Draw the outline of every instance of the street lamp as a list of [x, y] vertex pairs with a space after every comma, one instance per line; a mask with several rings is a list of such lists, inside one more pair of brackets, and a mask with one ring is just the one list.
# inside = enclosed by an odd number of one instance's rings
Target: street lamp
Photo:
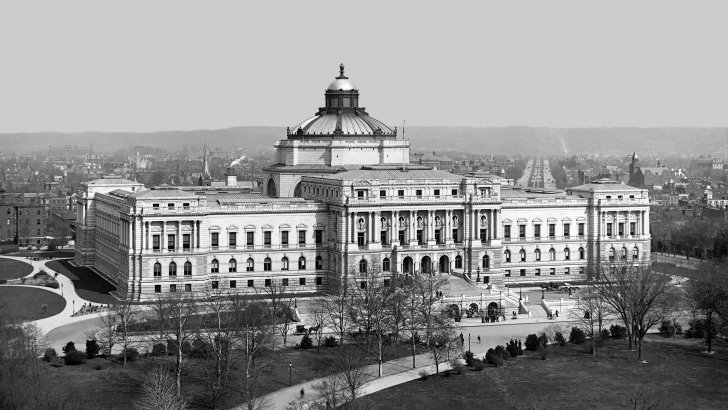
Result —
[[469, 332], [468, 336], [468, 340], [469, 346], [468, 351], [471, 351], [471, 335]]
[[[503, 313], [504, 312], [501, 311], [503, 310], [502, 305], [502, 291], [499, 291], [499, 309], [498, 311], [499, 315]], [[505, 320], [505, 315], [503, 314], [504, 318]]]
[[519, 288], [519, 301], [522, 301], [522, 288]]
[[63, 286], [63, 284], [61, 284], [62, 296], [64, 295]]
[[542, 285], [542, 299], [545, 299], [545, 289]]
[[292, 386], [292, 363], [289, 363], [289, 386]]
[[477, 277], [476, 282], [480, 282], [480, 267], [477, 267]]
[[72, 317], [75, 313], [75, 300], [72, 300]]

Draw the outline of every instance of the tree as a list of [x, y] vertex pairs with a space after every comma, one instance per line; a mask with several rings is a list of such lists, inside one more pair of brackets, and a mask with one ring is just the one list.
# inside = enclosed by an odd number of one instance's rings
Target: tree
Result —
[[443, 313], [435, 317], [433, 330], [430, 336], [429, 344], [429, 348], [436, 366], [436, 374], [439, 374], [439, 365], [450, 360], [450, 357], [458, 354], [461, 349], [460, 340], [456, 334], [454, 322]]
[[341, 346], [345, 343], [346, 333], [352, 329], [352, 321], [349, 312], [350, 304], [348, 294], [348, 287], [349, 283], [347, 280], [343, 280], [340, 287], [332, 293], [321, 298], [321, 302], [327, 313], [326, 323], [339, 335], [339, 340]]
[[596, 339], [601, 337], [604, 322], [608, 312], [608, 306], [595, 286], [586, 285], [583, 289], [577, 309], [571, 310], [571, 318], [579, 323], [582, 328], [588, 333], [591, 338], [592, 346], [592, 354], [596, 357], [596, 350], [597, 346]]
[[352, 345], [341, 345], [334, 358], [331, 369], [331, 375], [322, 382], [314, 387], [329, 403], [334, 409], [346, 403], [354, 403], [360, 396], [362, 387], [367, 380], [367, 375], [365, 371], [365, 367], [361, 366], [363, 359], [361, 351]]
[[230, 307], [234, 319], [233, 323], [234, 335], [238, 342], [244, 375], [240, 392], [247, 401], [247, 408], [251, 410], [261, 408], [265, 405], [260, 397], [263, 387], [263, 380], [260, 374], [267, 364], [260, 355], [266, 350], [273, 350], [276, 331], [276, 320], [270, 313], [272, 309], [263, 301], [256, 301], [244, 296], [230, 296]]
[[175, 352], [176, 359], [175, 364], [176, 386], [177, 395], [181, 396], [181, 377], [183, 365], [183, 344], [189, 343], [199, 330], [198, 321], [199, 306], [197, 300], [181, 292], [172, 292], [160, 297], [160, 303], [152, 305], [153, 310], [160, 323], [166, 323], [168, 327], [168, 333], [172, 338], [172, 345]]
[[216, 409], [218, 401], [228, 392], [231, 375], [235, 360], [233, 349], [233, 319], [230, 306], [231, 295], [225, 290], [219, 290], [209, 289], [206, 299], [202, 303], [204, 310], [213, 318], [212, 322], [202, 334], [201, 337], [205, 338], [210, 348], [210, 357], [205, 363], [202, 374], [201, 382], [207, 389], [211, 407]]
[[309, 317], [312, 327], [312, 331], [317, 341], [317, 353], [320, 353], [320, 348], [322, 343], [324, 328], [326, 324], [328, 316], [327, 305], [324, 299], [316, 298], [311, 303]]
[[283, 340], [283, 345], [285, 346], [289, 330], [294, 318], [295, 310], [295, 303], [292, 291], [287, 293], [287, 287], [282, 285], [282, 280], [271, 280], [271, 285], [265, 288], [265, 292], [269, 302], [268, 306], [271, 308], [272, 315], [276, 320], [278, 324], [277, 329]]
[[443, 274], [436, 273], [434, 274], [424, 274], [416, 275], [413, 280], [413, 291], [417, 299], [416, 304], [419, 310], [420, 327], [425, 330], [425, 342], [428, 348], [437, 325], [443, 321], [442, 313], [438, 291], [446, 291], [449, 283], [447, 276]]
[[728, 300], [728, 281], [725, 274], [725, 267], [711, 263], [703, 263], [699, 270], [700, 273], [685, 283], [684, 288], [686, 298], [689, 304], [697, 310], [702, 311], [705, 317], [707, 329], [706, 336], [707, 352], [712, 353], [712, 327], [715, 316], [719, 315], [723, 309], [721, 309], [723, 304]]
[[148, 373], [141, 387], [142, 393], [141, 399], [136, 403], [136, 407], [143, 410], [179, 410], [187, 408], [187, 403], [181, 399], [177, 390], [175, 380], [169, 375], [169, 371], [162, 366], [156, 366], [153, 370]]

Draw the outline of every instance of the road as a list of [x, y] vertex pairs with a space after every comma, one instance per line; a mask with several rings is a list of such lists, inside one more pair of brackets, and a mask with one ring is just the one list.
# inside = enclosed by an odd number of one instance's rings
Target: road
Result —
[[58, 354], [61, 355], [61, 348], [69, 341], [73, 341], [77, 349], [81, 350], [85, 349], [86, 334], [95, 330], [103, 325], [99, 317], [90, 317], [90, 318], [63, 325], [56, 328], [47, 333], [46, 338], [48, 342], [48, 346], [55, 348]]
[[532, 187], [548, 189], [556, 189], [555, 181], [551, 173], [550, 168], [549, 161], [538, 157], [534, 160], [529, 160], [524, 171], [522, 176], [518, 180], [516, 185], [520, 187]]

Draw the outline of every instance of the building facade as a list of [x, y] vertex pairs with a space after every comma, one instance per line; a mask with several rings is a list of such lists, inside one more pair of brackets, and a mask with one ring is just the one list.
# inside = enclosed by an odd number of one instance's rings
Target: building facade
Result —
[[262, 194], [239, 188], [230, 174], [224, 186], [157, 187], [149, 190], [140, 184], [111, 176], [86, 183], [77, 203], [77, 234], [75, 263], [91, 267], [117, 285], [117, 298], [129, 300], [150, 300], [168, 292], [203, 292], [210, 289], [234, 289], [241, 292], [254, 292], [276, 282], [302, 293], [333, 291], [350, 277], [375, 268], [386, 276], [446, 273], [460, 276], [478, 286], [501, 286], [516, 282], [575, 281], [595, 274], [603, 262], [620, 260], [644, 265], [650, 261], [649, 208], [647, 191], [608, 181], [599, 181], [566, 190], [516, 189], [503, 185], [499, 179], [477, 174], [464, 176], [409, 163], [409, 141], [397, 136], [397, 130], [375, 119], [359, 106], [359, 91], [345, 75], [343, 64], [338, 75], [325, 92], [325, 106], [313, 117], [287, 130], [287, 139], [276, 142], [276, 164], [266, 168]]

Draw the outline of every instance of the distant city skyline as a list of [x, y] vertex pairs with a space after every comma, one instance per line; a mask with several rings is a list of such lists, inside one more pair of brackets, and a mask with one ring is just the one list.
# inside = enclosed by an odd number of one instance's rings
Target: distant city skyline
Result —
[[362, 5], [332, 1], [269, 3], [161, 1], [157, 2], [126, 1], [109, 4], [90, 1], [45, 2], [3, 4], [0, 20], [0, 54], [4, 62], [0, 74], [0, 133], [51, 131], [69, 132], [221, 129], [241, 125], [292, 126], [312, 115], [323, 102], [323, 91], [344, 62], [347, 74], [361, 91], [361, 106], [371, 107], [370, 114], [390, 125], [445, 126], [651, 127], [674, 126], [725, 127], [728, 62], [724, 52], [728, 29], [724, 22], [728, 4], [720, 1], [677, 2], [665, 1], [587, 3], [579, 1], [424, 3], [372, 2]]

